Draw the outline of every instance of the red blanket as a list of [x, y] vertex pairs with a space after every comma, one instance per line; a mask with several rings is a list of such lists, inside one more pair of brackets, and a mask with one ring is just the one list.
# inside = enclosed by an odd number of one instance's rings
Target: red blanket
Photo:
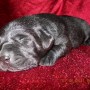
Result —
[[[46, 67], [40, 66], [39, 67], [24, 71], [12, 73], [13, 72], [0, 72], [0, 90], [90, 90], [90, 46], [81, 46], [78, 48], [74, 49], [68, 54], [66, 56], [59, 59], [54, 66], [50, 67]], [[59, 15], [63, 14], [68, 15], [79, 17], [85, 19], [89, 24], [90, 22], [90, 0], [0, 0], [0, 27], [4, 26], [6, 24], [10, 21], [22, 16], [26, 15], [30, 15], [40, 13], [53, 13]]]

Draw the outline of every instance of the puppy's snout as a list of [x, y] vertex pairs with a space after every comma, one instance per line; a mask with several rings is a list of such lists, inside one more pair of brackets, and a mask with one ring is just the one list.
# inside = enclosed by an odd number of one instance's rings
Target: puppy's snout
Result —
[[4, 57], [5, 61], [6, 60], [10, 59], [10, 51], [12, 51], [14, 47], [13, 46], [12, 44], [6, 44], [2, 46], [0, 53], [0, 57]]
[[2, 52], [1, 50], [0, 54], [0, 58], [4, 60], [9, 60], [10, 58], [10, 53], [6, 52]]

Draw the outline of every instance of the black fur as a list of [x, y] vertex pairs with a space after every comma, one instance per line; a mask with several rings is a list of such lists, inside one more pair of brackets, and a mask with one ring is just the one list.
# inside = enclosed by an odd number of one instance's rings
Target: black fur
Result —
[[54, 64], [57, 59], [63, 56], [69, 52], [73, 48], [75, 48], [81, 45], [81, 44], [90, 45], [90, 27], [88, 24], [88, 23], [81, 19], [75, 17], [69, 16], [63, 15], [65, 16], [58, 16], [51, 14], [36, 14], [38, 15], [27, 16], [17, 19], [11, 22], [3, 28], [2, 27], [3, 33], [0, 34], [1, 36], [1, 50], [0, 55], [6, 59], [4, 61], [2, 58], [0, 66], [1, 70], [5, 71], [9, 70], [10, 71], [16, 71], [25, 70], [30, 68], [35, 67], [39, 65], [46, 66], [50, 66]]

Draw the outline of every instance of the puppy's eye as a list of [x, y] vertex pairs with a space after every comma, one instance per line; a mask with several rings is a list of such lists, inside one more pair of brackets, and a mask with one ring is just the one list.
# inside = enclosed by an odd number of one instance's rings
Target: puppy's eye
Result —
[[18, 37], [14, 39], [17, 41], [20, 42], [24, 41], [23, 40], [23, 38]]
[[22, 36], [18, 36], [17, 35], [16, 40], [21, 40], [25, 38]]
[[16, 35], [14, 39], [19, 42], [23, 42], [23, 40], [28, 36], [25, 35], [20, 34]]

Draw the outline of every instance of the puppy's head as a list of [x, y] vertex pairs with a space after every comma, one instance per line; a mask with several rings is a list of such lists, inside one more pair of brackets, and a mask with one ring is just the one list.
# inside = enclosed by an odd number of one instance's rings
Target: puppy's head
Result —
[[2, 36], [1, 34], [0, 41], [0, 50], [1, 48], [0, 53], [1, 60], [0, 63], [0, 69], [4, 70], [5, 71], [9, 70], [10, 71], [16, 71], [25, 70], [30, 68], [35, 67], [38, 65], [38, 58], [39, 60], [37, 53], [38, 55], [37, 50], [38, 48], [39, 50], [39, 45], [37, 44], [33, 35], [28, 32], [25, 27], [20, 25], [16, 23], [12, 23], [10, 24], [6, 27], [4, 29], [5, 33], [4, 31]]

